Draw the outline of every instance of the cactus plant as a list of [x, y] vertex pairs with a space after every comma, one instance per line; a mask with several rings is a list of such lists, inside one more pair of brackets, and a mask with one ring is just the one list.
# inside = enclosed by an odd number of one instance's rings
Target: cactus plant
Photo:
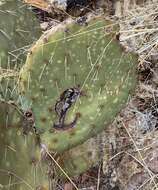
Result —
[[[4, 166], [3, 170], [13, 171], [16, 175], [21, 175], [31, 186], [24, 184], [15, 186], [13, 185], [13, 189], [23, 189], [40, 187], [40, 180], [43, 188], [48, 189], [48, 180], [46, 175], [42, 175], [41, 171], [38, 172], [37, 179], [37, 183], [34, 183], [31, 172], [34, 164], [38, 163], [41, 158], [41, 148], [45, 147], [51, 153], [57, 152], [57, 157], [59, 162], [69, 175], [74, 175], [79, 174], [92, 165], [98, 159], [98, 155], [91, 156], [91, 152], [86, 148], [91, 142], [90, 138], [96, 135], [103, 130], [105, 126], [111, 122], [126, 102], [128, 98], [129, 93], [133, 91], [136, 85], [136, 64], [137, 56], [130, 53], [123, 52], [121, 47], [115, 39], [115, 32], [109, 35], [106, 31], [106, 27], [111, 24], [102, 18], [89, 19], [86, 23], [78, 22], [78, 24], [71, 20], [68, 20], [65, 25], [62, 24], [44, 34], [29, 51], [26, 62], [20, 71], [18, 85], [19, 92], [16, 91], [17, 75], [13, 80], [1, 78], [1, 99], [9, 100], [12, 99], [19, 104], [18, 110], [10, 101], [6, 103], [1, 101], [0, 108], [4, 112], [0, 113], [0, 126], [1, 136], [0, 140], [1, 150], [3, 156], [7, 146], [13, 150], [9, 152], [10, 158], [8, 162], [4, 156], [0, 160], [0, 166]], [[5, 30], [1, 32], [0, 38], [6, 46], [0, 46], [0, 53], [1, 65], [5, 68], [17, 68], [24, 59], [14, 54], [16, 61], [12, 58], [8, 65], [8, 53], [16, 48], [20, 48], [32, 41], [26, 40], [23, 43], [23, 38], [19, 41], [19, 34], [14, 27], [4, 26]], [[35, 123], [35, 127], [24, 123], [25, 119], [24, 115], [19, 114], [27, 113], [31, 109]], [[0, 181], [5, 188], [9, 178], [12, 183], [16, 183], [16, 179], [9, 176], [6, 177], [2, 174]], [[23, 22], [16, 17], [16, 19], [9, 17], [11, 23], [18, 24]], [[4, 8], [8, 2], [10, 8], [15, 2], [9, 0], [4, 3]], [[8, 34], [13, 36], [11, 45], [6, 35], [9, 30]], [[21, 34], [25, 34], [25, 27], [18, 30]], [[36, 158], [35, 163], [29, 164], [32, 158]], [[22, 167], [27, 167], [25, 172], [20, 171]], [[27, 144], [25, 144], [24, 136], [27, 140]], [[20, 0], [15, 3], [19, 6]], [[10, 161], [12, 167], [7, 165]], [[43, 169], [46, 172], [46, 164]], [[18, 163], [18, 167], [13, 165]], [[5, 128], [6, 125], [11, 127]], [[25, 14], [25, 22], [27, 17]]]
[[20, 112], [14, 105], [4, 102], [0, 102], [0, 106], [1, 110], [0, 115], [0, 168], [0, 186], [2, 189], [19, 190], [21, 189], [26, 190], [34, 189], [41, 186], [48, 188], [48, 181], [46, 173], [43, 172], [44, 167], [39, 159], [40, 157], [40, 149], [38, 145], [35, 141], [35, 138], [33, 132], [32, 134], [24, 135], [22, 130], [22, 126], [23, 116]]
[[34, 114], [36, 127], [42, 143], [47, 146], [48, 150], [60, 153], [77, 145], [82, 143], [100, 132], [105, 126], [111, 122], [126, 102], [131, 91], [135, 88], [136, 82], [136, 63], [137, 57], [129, 53], [124, 53], [118, 44], [113, 35], [107, 35], [105, 31], [107, 23], [103, 18], [97, 18], [92, 20], [84, 26], [69, 21], [65, 27], [60, 26], [55, 30], [51, 30], [44, 34], [31, 49], [25, 64], [20, 73], [19, 89], [22, 96], [24, 96], [30, 104]]
[[40, 153], [40, 148], [36, 145], [34, 135], [32, 134], [24, 135], [22, 127], [24, 124], [24, 120], [25, 120], [20, 108], [16, 105], [19, 99], [19, 96], [16, 90], [17, 85], [18, 71], [24, 61], [28, 46], [33, 43], [33, 41], [37, 39], [41, 33], [39, 23], [31, 11], [20, 1], [9, 0], [5, 0], [0, 2], [0, 41], [1, 39], [0, 48], [0, 118], [0, 185], [0, 189], [21, 190], [34, 189], [41, 186], [48, 188], [48, 183], [47, 176], [42, 170], [43, 167], [40, 160], [38, 160]]
[[[97, 164], [101, 159], [100, 154], [101, 156], [100, 150], [101, 152], [100, 146], [102, 145], [96, 143], [98, 139], [99, 141], [100, 135], [98, 136], [90, 139], [82, 144], [77, 146], [58, 155], [56, 159], [59, 164], [67, 174], [68, 176], [73, 177], [71, 176], [76, 176], [84, 172], [90, 168], [91, 167]], [[56, 167], [59, 170], [57, 170], [61, 177], [65, 178], [65, 175]], [[95, 150], [94, 148], [95, 146]]]
[[[26, 53], [26, 51], [31, 44], [40, 36], [41, 32], [39, 24], [34, 14], [19, 0], [13, 1], [15, 0], [4, 0], [6, 1], [1, 1], [0, 9], [4, 11], [0, 11], [0, 38], [1, 42], [0, 47], [0, 65], [1, 67], [10, 68], [14, 68], [15, 66], [19, 68], [19, 64], [24, 62], [23, 58]], [[10, 62], [8, 66], [8, 61], [10, 61]], [[17, 64], [18, 61], [18, 66]]]
[[[0, 7], [2, 11], [0, 11], [0, 42], [1, 40], [0, 47], [0, 71], [3, 70], [1, 69], [6, 70], [6, 76], [0, 78], [0, 99], [4, 99], [7, 101], [11, 99], [15, 101], [19, 97], [16, 93], [17, 75], [15, 76], [8, 77], [8, 71], [12, 70], [15, 74], [16, 73], [24, 62], [26, 56], [27, 50], [32, 43], [41, 35], [41, 31], [39, 23], [36, 18], [34, 14], [28, 9], [28, 7], [19, 0], [13, 1], [15, 0], [4, 0], [6, 1], [1, 1]], [[15, 99], [15, 95], [17, 96]]]

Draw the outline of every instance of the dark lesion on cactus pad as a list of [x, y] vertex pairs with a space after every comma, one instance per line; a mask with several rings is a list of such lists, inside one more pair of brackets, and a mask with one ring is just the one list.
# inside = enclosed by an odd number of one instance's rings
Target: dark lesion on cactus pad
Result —
[[35, 119], [33, 113], [31, 109], [28, 110], [23, 112], [23, 125], [22, 126], [23, 130], [23, 134], [27, 135], [30, 131], [32, 131], [36, 132], [35, 123]]
[[65, 121], [66, 115], [68, 111], [71, 107], [77, 100], [79, 97], [84, 95], [84, 92], [79, 89], [81, 88], [75, 87], [73, 88], [69, 88], [64, 91], [60, 96], [59, 100], [56, 102], [55, 107], [55, 111], [58, 117], [58, 121], [57, 125], [56, 123], [52, 126], [56, 129], [66, 129], [74, 127], [76, 125], [77, 121], [81, 115], [80, 113], [76, 113], [75, 117], [71, 123], [67, 124], [65, 124]]

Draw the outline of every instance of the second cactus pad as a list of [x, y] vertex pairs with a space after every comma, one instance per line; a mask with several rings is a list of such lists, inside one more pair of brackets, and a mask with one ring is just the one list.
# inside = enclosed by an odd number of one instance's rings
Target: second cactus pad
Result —
[[29, 9], [21, 0], [1, 0], [0, 3], [0, 10], [1, 8], [0, 15], [0, 67], [7, 69], [16, 69], [20, 67], [20, 64], [23, 64], [23, 61], [25, 57], [24, 55], [29, 45], [33, 42], [40, 36], [41, 32], [39, 23], [37, 19], [33, 13]]
[[87, 25], [82, 26], [71, 21], [64, 25], [60, 25], [44, 34], [31, 49], [26, 61], [26, 63], [21, 71], [20, 76], [19, 88], [22, 94], [26, 99], [35, 116], [35, 124], [38, 132], [40, 132], [41, 142], [47, 146], [49, 150], [54, 151], [61, 152], [82, 143], [91, 137], [99, 133], [107, 124], [111, 122], [127, 101], [129, 94], [136, 86], [136, 68], [137, 56], [124, 52], [113, 35], [106, 32], [108, 22], [101, 18], [90, 19]]

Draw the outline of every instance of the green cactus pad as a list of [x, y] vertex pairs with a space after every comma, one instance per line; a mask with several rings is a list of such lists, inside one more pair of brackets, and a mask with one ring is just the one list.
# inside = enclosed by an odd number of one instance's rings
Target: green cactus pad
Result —
[[19, 95], [17, 93], [17, 85], [18, 71], [21, 66], [21, 64], [25, 62], [27, 51], [32, 43], [40, 36], [41, 32], [40, 25], [37, 19], [31, 10], [20, 0], [1, 0], [0, 5], [0, 10], [1, 8], [0, 15], [0, 100], [8, 101], [12, 100], [16, 103], [19, 99]]
[[[59, 164], [69, 177], [70, 176], [76, 176], [84, 172], [94, 165], [100, 160], [101, 160], [100, 153], [100, 143], [96, 144], [96, 139], [92, 138], [82, 144], [75, 147], [71, 149], [66, 151], [58, 156], [57, 159], [56, 159]], [[57, 173], [61, 174], [62, 178], [66, 176], [57, 168], [60, 171]]]
[[33, 161], [39, 149], [35, 145], [34, 139], [34, 135], [29, 134], [24, 136], [22, 130], [22, 122], [23, 116], [21, 112], [15, 104], [18, 102], [23, 103], [19, 100], [19, 96], [16, 89], [17, 85], [18, 71], [25, 58], [30, 45], [40, 36], [41, 32], [40, 26], [38, 21], [34, 14], [28, 8], [21, 0], [1, 0], [0, 3], [0, 189], [19, 190], [27, 190], [34, 189], [38, 186], [47, 185], [47, 177], [42, 169], [41, 162], [35, 165]]
[[32, 43], [40, 36], [41, 32], [40, 26], [38, 21], [34, 14], [28, 8], [21, 0], [1, 0], [0, 3], [0, 39], [0, 67], [7, 68], [5, 69], [15, 68], [19, 67], [20, 63], [24, 63], [24, 58], [26, 54], [27, 50]]
[[19, 134], [19, 131], [16, 129], [7, 129], [9, 130], [3, 129], [3, 131], [0, 127], [1, 135], [0, 142], [1, 146], [0, 147], [0, 154], [2, 155], [0, 158], [0, 187], [4, 187], [1, 189], [20, 190], [33, 190], [40, 186], [48, 189], [48, 178], [46, 173], [46, 169], [44, 169], [40, 161], [41, 160], [36, 160], [34, 156], [35, 147], [32, 146], [34, 137], [29, 136], [25, 137]]
[[[82, 143], [88, 139], [102, 131], [115, 117], [128, 100], [129, 94], [131, 92], [135, 89], [136, 83], [136, 68], [137, 56], [123, 51], [113, 34], [110, 35], [106, 33], [106, 29], [112, 25], [101, 18], [95, 18], [89, 22], [85, 27], [68, 21], [67, 24], [58, 26], [54, 29], [49, 31], [43, 35], [31, 49], [26, 62], [20, 73], [19, 89], [22, 95], [25, 96], [30, 105], [35, 117], [35, 122], [37, 131], [41, 132], [41, 143], [45, 144], [50, 151], [61, 152]], [[70, 107], [66, 113], [66, 117], [62, 125], [58, 125], [59, 121], [59, 114], [61, 113], [60, 106], [66, 106], [65, 101], [66, 97], [72, 89], [79, 89], [80, 95]]]
[[40, 152], [39, 154], [40, 149], [36, 144], [34, 134], [24, 135], [23, 136], [21, 128], [22, 124], [22, 117], [20, 113], [14, 106], [4, 102], [1, 102], [0, 105], [1, 112], [0, 113], [0, 188], [4, 189], [17, 190], [32, 190], [38, 187], [48, 187], [48, 179], [46, 174], [46, 170], [44, 170], [44, 167], [40, 160]]
[[18, 127], [20, 125], [22, 117], [22, 113], [21, 115], [20, 110], [17, 110], [19, 109], [15, 107], [15, 105], [11, 102], [0, 101], [0, 126], [6, 126], [6, 129], [9, 125], [9, 127], [13, 126], [17, 126]]

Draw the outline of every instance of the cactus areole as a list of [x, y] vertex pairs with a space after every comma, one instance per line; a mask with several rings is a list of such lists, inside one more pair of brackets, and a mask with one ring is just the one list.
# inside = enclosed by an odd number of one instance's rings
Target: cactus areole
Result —
[[82, 143], [93, 136], [97, 134], [104, 129], [106, 125], [110, 123], [114, 119], [116, 115], [126, 103], [130, 93], [135, 89], [136, 83], [136, 68], [137, 56], [130, 53], [125, 53], [115, 38], [115, 34], [109, 34], [105, 31], [111, 25], [102, 18], [96, 18], [90, 20], [86, 26], [81, 26], [71, 21], [64, 25], [60, 25], [44, 34], [30, 50], [25, 64], [20, 73], [19, 89], [22, 96], [24, 96], [34, 114], [36, 128], [40, 135], [41, 141], [51, 151], [61, 152]]

